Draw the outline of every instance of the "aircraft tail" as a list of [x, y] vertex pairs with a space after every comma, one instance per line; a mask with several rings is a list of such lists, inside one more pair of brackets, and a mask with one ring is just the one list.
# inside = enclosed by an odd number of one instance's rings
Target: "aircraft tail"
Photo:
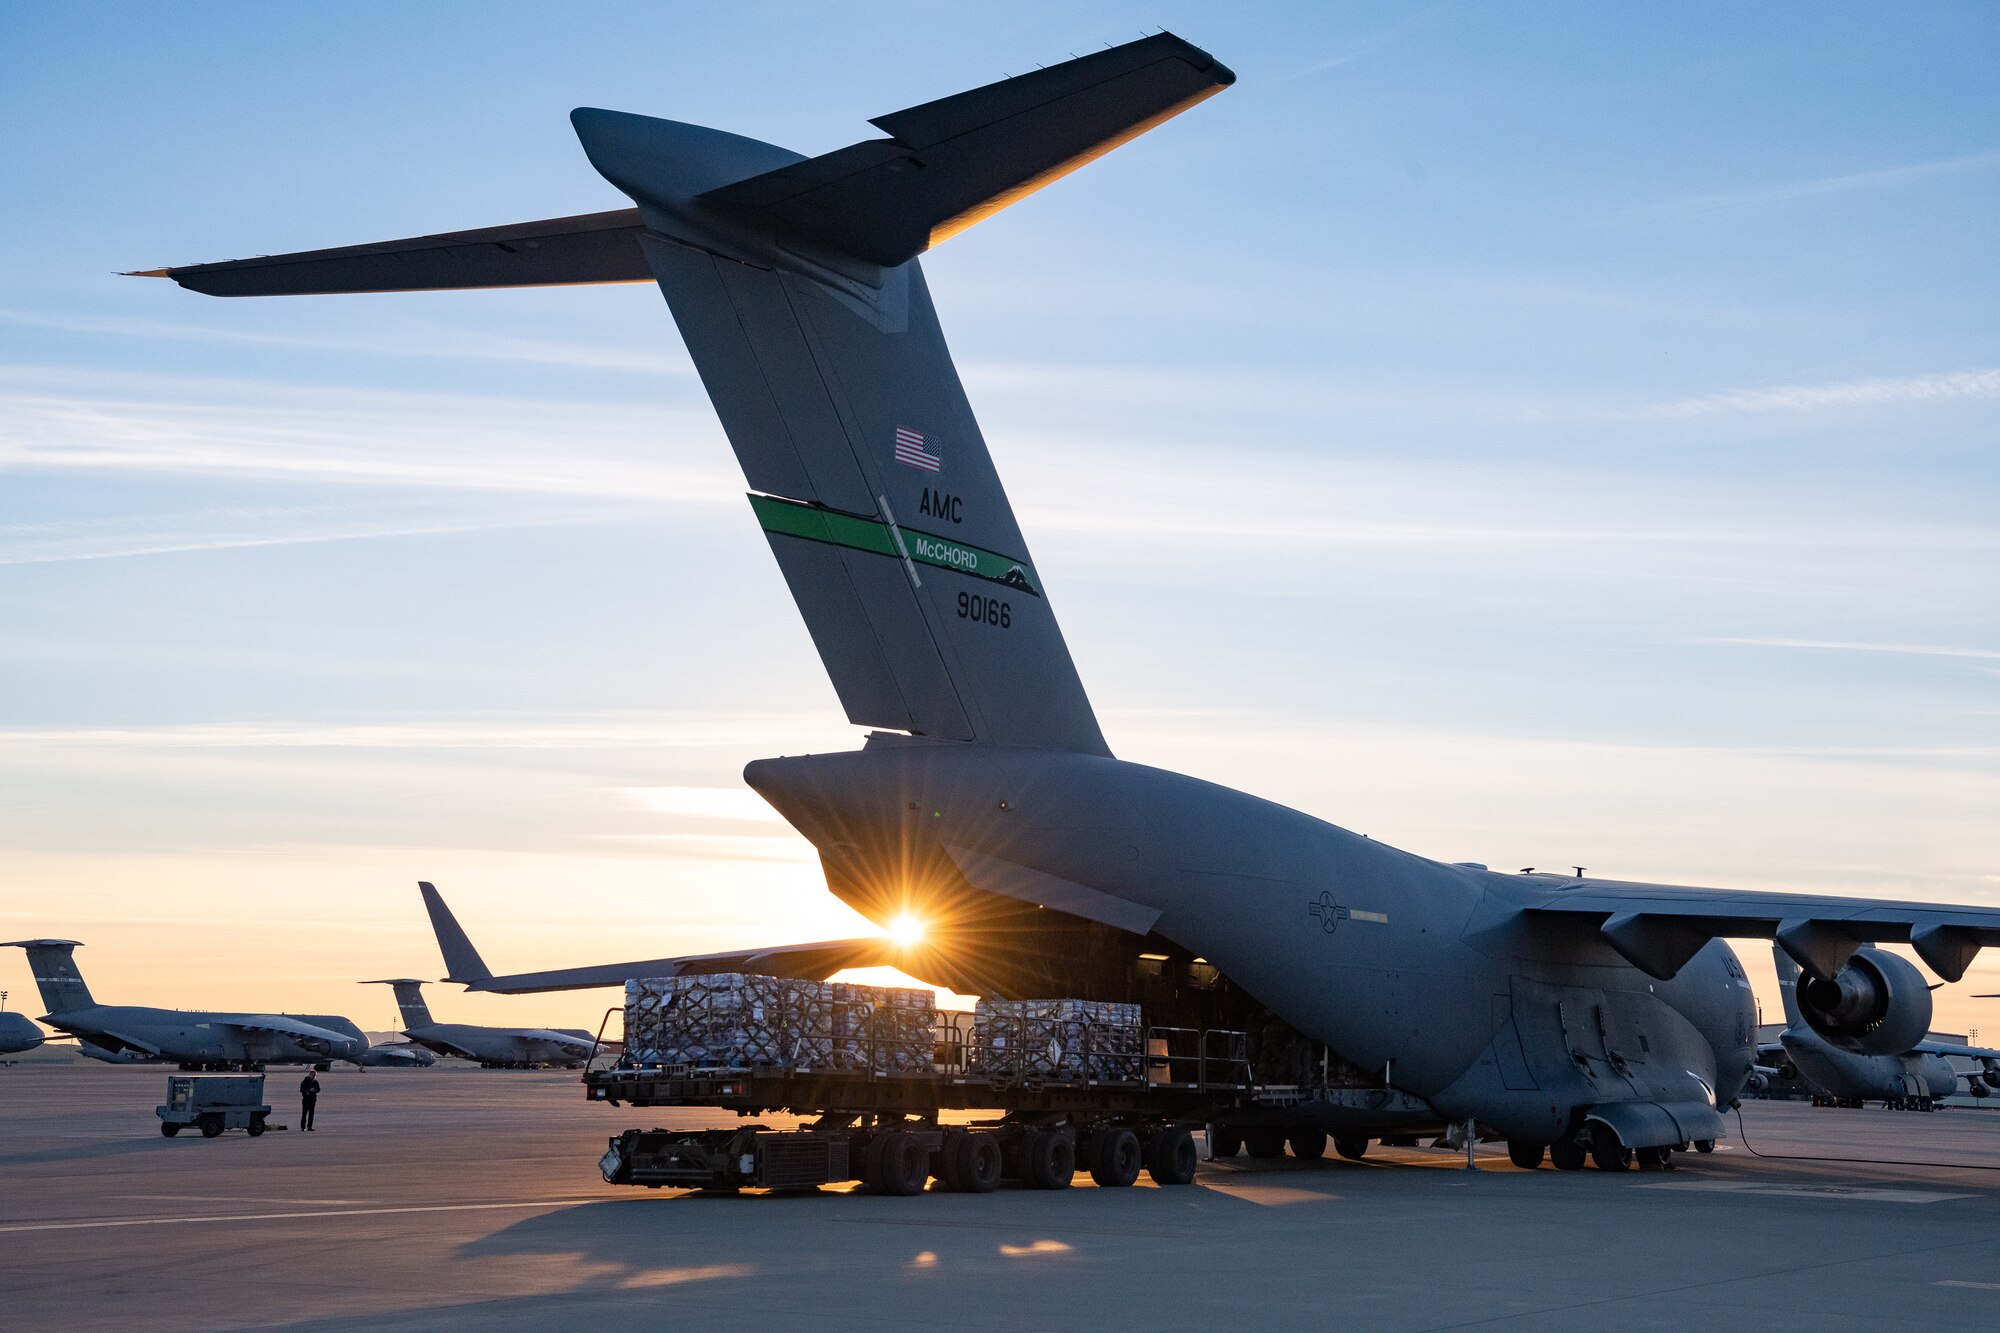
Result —
[[589, 108], [571, 118], [592, 165], [634, 200], [647, 225], [640, 242], [754, 493], [750, 500], [851, 722], [942, 738], [1109, 753], [949, 354], [915, 255], [1227, 86], [1235, 76], [1202, 51], [1164, 34], [874, 120], [888, 135], [807, 160], [776, 147], [701, 127]]
[[26, 951], [30, 966], [47, 1012], [52, 1015], [95, 1007], [95, 1002], [73, 958], [73, 951], [81, 942], [69, 940], [40, 939], [5, 942], [0, 947], [23, 947]]
[[421, 991], [422, 981], [417, 979], [403, 978], [366, 982], [361, 984], [382, 984], [390, 986], [394, 992], [405, 1029], [430, 1027], [434, 1022]]
[[1798, 1003], [1797, 988], [1801, 971], [1796, 961], [1780, 946], [1773, 944], [1774, 963], [1787, 1027], [1804, 1027], [1805, 1023]]
[[419, 887], [447, 969], [445, 980], [467, 985], [491, 979], [493, 975], [480, 956], [435, 887], [430, 882], [420, 882]]

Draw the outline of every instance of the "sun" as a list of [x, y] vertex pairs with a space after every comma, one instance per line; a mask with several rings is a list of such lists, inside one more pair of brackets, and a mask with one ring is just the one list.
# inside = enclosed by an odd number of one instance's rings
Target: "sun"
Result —
[[925, 935], [925, 923], [914, 915], [906, 912], [897, 916], [889, 922], [886, 928], [889, 936], [899, 946], [908, 947], [918, 943]]

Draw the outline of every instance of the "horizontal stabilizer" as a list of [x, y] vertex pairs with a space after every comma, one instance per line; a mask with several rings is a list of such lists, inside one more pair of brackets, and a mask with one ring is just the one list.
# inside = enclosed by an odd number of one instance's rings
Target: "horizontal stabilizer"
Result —
[[627, 209], [353, 246], [143, 271], [129, 276], [166, 276], [189, 290], [215, 296], [293, 295], [646, 282], [654, 279], [637, 239], [644, 226], [636, 209]]
[[467, 990], [514, 994], [620, 986], [632, 979], [729, 972], [744, 972], [788, 978], [822, 979], [848, 967], [895, 966], [907, 960], [895, 944], [886, 938], [868, 937], [698, 955], [664, 958], [492, 977], [469, 984]]
[[1236, 76], [1210, 56], [1171, 34], [1161, 34], [872, 120], [892, 139], [867, 141], [709, 191], [702, 200], [764, 211], [843, 252], [886, 266], [899, 265], [1227, 87]]

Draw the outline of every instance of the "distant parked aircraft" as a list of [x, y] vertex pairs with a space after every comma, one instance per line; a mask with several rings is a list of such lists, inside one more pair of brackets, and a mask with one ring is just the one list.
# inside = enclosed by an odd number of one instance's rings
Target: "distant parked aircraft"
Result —
[[320, 1015], [246, 1014], [97, 1004], [72, 958], [78, 941], [42, 939], [6, 942], [1, 947], [24, 947], [48, 1012], [41, 1022], [116, 1056], [127, 1052], [179, 1062], [183, 1068], [260, 1068], [267, 1064], [310, 1064], [324, 1066], [335, 1058], [358, 1062], [369, 1045], [358, 1027], [344, 1017]]
[[436, 1057], [431, 1051], [413, 1042], [401, 1041], [397, 1042], [381, 1042], [370, 1046], [357, 1063], [364, 1067], [385, 1067], [400, 1068], [417, 1067], [428, 1068], [435, 1065]]
[[0, 1055], [20, 1053], [34, 1048], [42, 1044], [45, 1038], [41, 1030], [23, 1015], [10, 1012], [0, 1012]]
[[579, 1068], [592, 1053], [593, 1035], [583, 1030], [565, 1029], [513, 1028], [435, 1022], [421, 993], [422, 981], [405, 978], [362, 983], [389, 985], [394, 991], [405, 1024], [403, 1032], [410, 1041], [437, 1053], [476, 1061], [484, 1067], [527, 1068], [548, 1065]]

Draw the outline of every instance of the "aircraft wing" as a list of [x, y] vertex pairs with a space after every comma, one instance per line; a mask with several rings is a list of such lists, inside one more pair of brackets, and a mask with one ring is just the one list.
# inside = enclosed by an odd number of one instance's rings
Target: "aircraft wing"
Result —
[[158, 1056], [162, 1054], [160, 1047], [152, 1043], [106, 1029], [91, 1033], [88, 1037], [77, 1033], [79, 1041], [87, 1041], [94, 1045], [104, 1046], [107, 1040], [118, 1044], [118, 1049], [135, 1051], [145, 1055]]
[[350, 1036], [284, 1016], [255, 1016], [239, 1019], [229, 1020], [220, 1025], [233, 1027], [243, 1031], [271, 1033], [288, 1037], [298, 1041], [309, 1049], [324, 1047], [328, 1050], [343, 1048], [352, 1040]]
[[1862, 944], [1908, 942], [1935, 973], [1949, 981], [1959, 981], [1981, 947], [2000, 944], [2000, 909], [1854, 898], [1528, 875], [1546, 886], [1545, 896], [1524, 906], [1529, 918], [1551, 922], [1565, 918], [1594, 925], [1611, 948], [1648, 974], [1663, 980], [1672, 976], [1712, 937], [1774, 938], [1811, 976], [1826, 978], [1838, 971]]
[[1944, 1043], [1926, 1040], [1917, 1044], [1912, 1050], [1918, 1053], [1986, 1060], [2000, 1060], [2000, 1050], [1963, 1045]]
[[[619, 986], [632, 979], [723, 972], [746, 972], [783, 977], [820, 979], [848, 967], [895, 966], [902, 960], [901, 952], [888, 938], [870, 937], [626, 962], [483, 978], [466, 983], [468, 990], [512, 994]], [[568, 1043], [575, 1038], [557, 1037]]]

